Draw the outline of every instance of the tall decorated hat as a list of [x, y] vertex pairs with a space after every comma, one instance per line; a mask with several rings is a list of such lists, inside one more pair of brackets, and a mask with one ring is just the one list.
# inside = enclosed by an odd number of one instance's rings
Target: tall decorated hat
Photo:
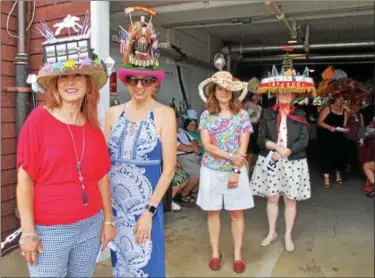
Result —
[[[79, 18], [69, 14], [60, 22], [53, 25], [56, 29], [53, 33], [45, 22], [41, 22], [37, 28], [46, 40], [42, 43], [43, 51], [42, 65], [38, 73], [37, 81], [42, 88], [47, 88], [50, 81], [54, 78], [61, 75], [80, 74], [89, 76], [95, 82], [99, 89], [104, 86], [107, 80], [107, 66], [94, 52], [90, 44], [90, 21], [89, 14], [88, 11], [82, 23]], [[65, 28], [69, 32], [63, 32]], [[62, 32], [67, 34], [62, 36]]]
[[316, 96], [316, 91], [313, 79], [309, 75], [309, 69], [306, 67], [302, 75], [296, 72], [293, 67], [293, 63], [288, 54], [286, 54], [283, 62], [281, 71], [278, 72], [275, 65], [272, 68], [272, 73], [269, 72], [267, 78], [262, 79], [256, 92], [260, 94], [265, 93], [272, 93], [289, 92], [297, 94], [305, 95], [309, 95]]
[[248, 83], [240, 81], [238, 78], [233, 77], [231, 73], [227, 71], [222, 71], [225, 65], [225, 60], [223, 54], [215, 54], [214, 61], [215, 67], [220, 70], [214, 74], [209, 78], [201, 82], [198, 87], [199, 95], [202, 101], [206, 103], [209, 93], [213, 91], [216, 85], [226, 89], [232, 91], [239, 100], [239, 101], [243, 101], [247, 95], [248, 89]]
[[[154, 10], [143, 7], [130, 7], [125, 9], [125, 14], [129, 15], [130, 19], [128, 30], [120, 26], [120, 52], [123, 53], [123, 63], [122, 68], [118, 70], [118, 78], [126, 85], [126, 77], [134, 75], [143, 75], [155, 77], [159, 83], [164, 79], [165, 75], [164, 71], [160, 70], [160, 65], [159, 61], [160, 55], [158, 38], [158, 34], [153, 25], [152, 20], [157, 14]], [[131, 14], [133, 11], [141, 11], [147, 14], [149, 16], [140, 16], [140, 20], [133, 20]]]

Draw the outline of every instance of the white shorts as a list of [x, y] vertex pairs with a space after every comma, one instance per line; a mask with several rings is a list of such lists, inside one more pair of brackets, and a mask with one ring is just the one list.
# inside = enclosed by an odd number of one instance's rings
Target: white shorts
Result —
[[200, 182], [197, 203], [203, 210], [208, 211], [220, 210], [224, 207], [225, 210], [240, 210], [249, 209], [254, 207], [254, 202], [246, 167], [242, 167], [239, 179], [239, 183], [237, 187], [232, 189], [228, 188], [228, 183], [230, 172], [226, 172], [213, 170], [206, 167], [202, 166], [200, 171]]

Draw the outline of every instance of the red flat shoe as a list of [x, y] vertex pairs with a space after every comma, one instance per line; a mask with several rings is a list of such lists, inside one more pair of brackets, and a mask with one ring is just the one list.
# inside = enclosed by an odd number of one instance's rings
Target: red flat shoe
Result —
[[371, 192], [372, 192], [372, 190], [371, 185], [372, 185], [369, 179], [366, 179], [366, 181], [364, 187], [364, 191], [368, 193]]
[[214, 271], [219, 270], [221, 267], [221, 254], [220, 252], [220, 257], [218, 258], [211, 258], [209, 262], [209, 268]]
[[245, 270], [245, 263], [241, 260], [236, 260], [235, 262], [234, 260], [233, 266], [233, 270], [237, 273], [243, 273]]

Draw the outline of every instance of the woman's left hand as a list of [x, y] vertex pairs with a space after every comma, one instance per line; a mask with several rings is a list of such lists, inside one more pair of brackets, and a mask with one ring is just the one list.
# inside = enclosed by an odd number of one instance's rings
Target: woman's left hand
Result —
[[239, 179], [239, 174], [237, 173], [232, 172], [229, 177], [228, 184], [228, 188], [233, 189], [238, 187]]
[[102, 250], [104, 250], [107, 246], [109, 242], [113, 240], [116, 236], [116, 231], [114, 226], [112, 225], [104, 224], [102, 228], [101, 236]]
[[288, 148], [282, 148], [284, 147], [280, 148], [279, 152], [282, 157], [284, 158], [288, 158], [291, 153], [291, 150]]
[[151, 239], [152, 221], [153, 214], [149, 211], [145, 211], [139, 218], [135, 226], [134, 230], [136, 237], [136, 243], [141, 245], [145, 243], [146, 241]]

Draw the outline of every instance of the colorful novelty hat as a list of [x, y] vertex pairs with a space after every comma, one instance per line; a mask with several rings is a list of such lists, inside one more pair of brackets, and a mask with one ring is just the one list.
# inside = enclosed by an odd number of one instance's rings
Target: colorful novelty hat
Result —
[[[122, 68], [118, 70], [118, 78], [126, 85], [126, 77], [133, 75], [142, 75], [155, 77], [160, 83], [164, 78], [165, 74], [164, 71], [159, 70], [160, 66], [159, 62], [160, 52], [158, 49], [158, 36], [152, 22], [152, 18], [158, 14], [154, 11], [144, 7], [130, 7], [125, 9], [125, 13], [130, 15], [130, 20], [131, 22], [127, 31], [120, 26], [121, 30], [120, 51], [123, 55], [123, 64]], [[139, 21], [133, 21], [131, 15], [132, 11], [143, 11], [150, 15], [150, 18], [147, 22], [145, 16], [141, 16]]]
[[[99, 89], [104, 86], [107, 80], [107, 73], [106, 66], [91, 49], [90, 42], [90, 29], [89, 24], [90, 20], [88, 11], [82, 24], [79, 23], [79, 18], [75, 16], [67, 15], [62, 22], [54, 24], [56, 30], [54, 34], [44, 22], [40, 22], [38, 30], [47, 40], [42, 43], [43, 49], [43, 55], [42, 66], [38, 73], [37, 81], [42, 87], [46, 88], [51, 80], [56, 77], [62, 75], [81, 74], [90, 76]], [[58, 37], [64, 28], [68, 29], [68, 35]], [[76, 35], [70, 34], [72, 28]]]
[[348, 75], [344, 71], [340, 69], [336, 69], [332, 66], [329, 66], [321, 75], [323, 79], [318, 86], [317, 93], [319, 97], [325, 98], [340, 97], [344, 97], [349, 103], [354, 104], [360, 104], [364, 101], [367, 102], [371, 102], [372, 94], [373, 96], [372, 90], [373, 91], [372, 87], [368, 84], [359, 82], [348, 77]]
[[292, 61], [287, 53], [284, 59], [282, 69], [280, 73], [279, 73], [274, 65], [272, 68], [272, 73], [269, 73], [267, 78], [262, 79], [258, 87], [257, 92], [261, 94], [270, 92], [271, 93], [289, 92], [297, 94], [309, 94], [315, 96], [316, 92], [313, 79], [309, 75], [309, 69], [306, 67], [302, 75], [296, 73], [293, 67]]

